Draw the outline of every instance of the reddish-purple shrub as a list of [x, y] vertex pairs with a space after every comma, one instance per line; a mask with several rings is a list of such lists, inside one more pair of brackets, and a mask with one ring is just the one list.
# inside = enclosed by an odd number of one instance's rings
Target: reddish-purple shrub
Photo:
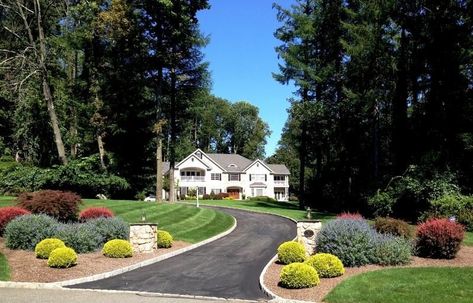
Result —
[[362, 220], [364, 219], [362, 215], [358, 213], [357, 213], [344, 212], [337, 215], [337, 219], [343, 219], [358, 220]]
[[410, 227], [408, 223], [402, 220], [386, 217], [377, 217], [374, 221], [374, 226], [377, 232], [384, 234], [390, 234], [396, 236], [401, 236], [408, 239], [412, 237], [412, 233]]
[[53, 190], [44, 190], [30, 193], [23, 193], [17, 198], [18, 206], [25, 208], [35, 214], [45, 214], [64, 222], [73, 221], [77, 220], [77, 216], [79, 212], [79, 206], [82, 202], [80, 197], [76, 193]]
[[114, 213], [109, 209], [105, 207], [92, 207], [84, 210], [80, 212], [79, 216], [79, 220], [84, 221], [91, 219], [100, 218], [100, 217], [109, 218], [114, 217]]
[[221, 199], [225, 198], [229, 197], [229, 194], [224, 192], [220, 192], [222, 193], [217, 194], [215, 198], [217, 199], [215, 200], [223, 200]]
[[29, 214], [31, 213], [29, 211], [19, 207], [2, 207], [4, 208], [0, 208], [0, 235], [3, 235], [4, 230], [6, 226], [10, 221], [19, 216]]
[[416, 251], [419, 256], [433, 258], [451, 259], [455, 257], [460, 248], [460, 245], [464, 237], [464, 229], [462, 225], [458, 223], [450, 221], [447, 219], [430, 219], [424, 223], [420, 224], [417, 229]]

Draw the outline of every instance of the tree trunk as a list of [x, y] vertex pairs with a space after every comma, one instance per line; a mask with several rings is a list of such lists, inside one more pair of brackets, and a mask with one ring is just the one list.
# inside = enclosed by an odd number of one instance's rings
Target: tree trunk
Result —
[[176, 118], [176, 81], [177, 83], [176, 74], [173, 68], [171, 71], [171, 85], [170, 89], [171, 89], [170, 99], [171, 105], [170, 103], [171, 108], [170, 115], [170, 147], [169, 145], [170, 153], [170, 162], [169, 179], [170, 187], [169, 198], [169, 202], [173, 203], [176, 199], [175, 194], [175, 183], [174, 176], [176, 157], [176, 151], [175, 153], [176, 145], [177, 131]]
[[105, 157], [106, 151], [104, 147], [103, 137], [100, 133], [98, 136], [97, 134], [97, 140], [99, 152], [99, 154], [101, 166], [102, 169], [105, 170], [107, 169], [105, 162]]
[[156, 161], [157, 170], [156, 179], [156, 201], [160, 203], [163, 199], [162, 195], [163, 185], [163, 172], [162, 151], [162, 139], [160, 134], [158, 134], [157, 137]]
[[[71, 102], [70, 110], [71, 114], [71, 118], [70, 133], [72, 139], [71, 150], [70, 149], [71, 154], [71, 158], [76, 158], [78, 151], [78, 144], [77, 140], [78, 138], [78, 122], [77, 111], [74, 102]], [[71, 90], [72, 95], [74, 92], [74, 88], [76, 84], [77, 74], [78, 58], [78, 54], [75, 50], [70, 70]]]
[[57, 115], [55, 109], [50, 87], [48, 80], [48, 70], [46, 64], [46, 57], [47, 53], [46, 49], [44, 31], [42, 25], [42, 21], [41, 6], [38, 0], [35, 3], [37, 7], [37, 21], [39, 44], [39, 65], [41, 69], [42, 79], [42, 88], [44, 97], [47, 107], [52, 129], [53, 129], [54, 139], [57, 148], [58, 156], [62, 164], [67, 164], [67, 159], [60, 129]]

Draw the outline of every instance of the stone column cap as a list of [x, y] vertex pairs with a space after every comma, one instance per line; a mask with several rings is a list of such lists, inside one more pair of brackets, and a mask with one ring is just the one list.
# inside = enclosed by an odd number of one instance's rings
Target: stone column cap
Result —
[[317, 220], [309, 220], [305, 219], [307, 220], [297, 220], [297, 223], [320, 223], [323, 221]]
[[156, 223], [130, 223], [130, 226], [158, 226], [158, 224]]

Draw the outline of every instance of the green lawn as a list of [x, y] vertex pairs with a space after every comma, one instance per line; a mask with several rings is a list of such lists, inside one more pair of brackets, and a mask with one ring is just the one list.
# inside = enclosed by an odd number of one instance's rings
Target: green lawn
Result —
[[9, 267], [6, 259], [3, 254], [0, 253], [0, 281], [8, 281], [10, 277]]
[[365, 273], [357, 276], [352, 277], [343, 282], [328, 294], [324, 301], [331, 303], [376, 303], [380, 302], [387, 303], [443, 303], [448, 302], [463, 303], [472, 302], [473, 294], [473, 268], [403, 268], [387, 269]]
[[[253, 211], [262, 212], [286, 216], [296, 220], [302, 220], [306, 219], [306, 211], [298, 209], [298, 205], [296, 203], [286, 202], [268, 202], [245, 200], [246, 201], [232, 200], [200, 200], [199, 203], [203, 205], [216, 206], [228, 207]], [[318, 220], [324, 221], [335, 218], [335, 215], [330, 213], [312, 211], [312, 218]], [[189, 203], [195, 204], [195, 201], [186, 201]]]
[[[204, 240], [229, 229], [233, 224], [233, 218], [227, 214], [209, 209], [201, 208], [197, 208], [189, 205], [179, 204], [172, 204], [118, 200], [108, 200], [84, 199], [84, 204], [81, 208], [96, 206], [103, 206], [109, 208], [118, 216], [130, 223], [135, 223], [140, 222], [144, 213], [148, 222], [158, 223], [158, 229], [167, 230], [173, 235], [174, 239], [194, 243]], [[0, 197], [0, 207], [13, 205], [13, 197]]]

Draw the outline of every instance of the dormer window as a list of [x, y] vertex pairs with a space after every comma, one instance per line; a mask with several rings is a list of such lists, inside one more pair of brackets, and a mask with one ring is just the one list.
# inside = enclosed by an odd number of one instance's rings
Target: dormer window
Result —
[[202, 153], [199, 151], [194, 154], [199, 158], [202, 159]]
[[230, 164], [229, 163], [228, 168], [237, 168], [237, 165], [235, 164]]

